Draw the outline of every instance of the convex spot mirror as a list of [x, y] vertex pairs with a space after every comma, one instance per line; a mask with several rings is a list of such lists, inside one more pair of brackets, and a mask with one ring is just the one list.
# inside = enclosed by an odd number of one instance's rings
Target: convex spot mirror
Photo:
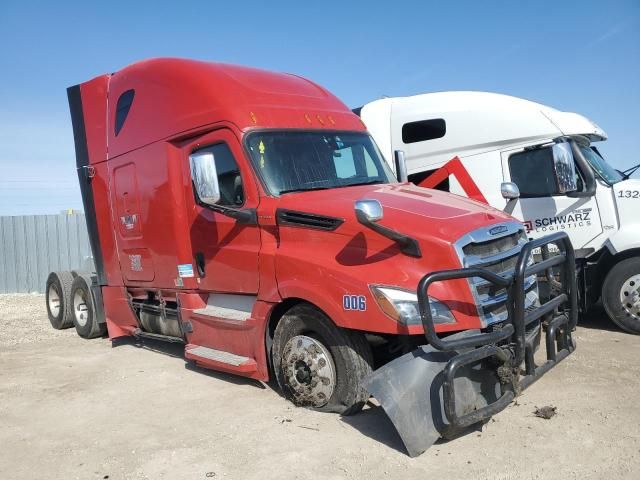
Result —
[[382, 206], [378, 200], [366, 199], [356, 201], [354, 206], [356, 215], [359, 219], [364, 219], [365, 221], [374, 223], [377, 222], [383, 218], [383, 210]]
[[551, 146], [554, 166], [554, 171], [558, 188], [558, 193], [563, 194], [576, 191], [578, 187], [575, 163], [570, 143], [566, 142], [562, 142]]
[[501, 194], [503, 198], [507, 200], [511, 200], [516, 199], [520, 197], [520, 192], [518, 187], [515, 183], [511, 182], [503, 182], [501, 185]]
[[200, 201], [208, 205], [215, 205], [220, 199], [220, 191], [213, 152], [197, 152], [190, 155], [190, 162], [191, 174], [195, 190]]

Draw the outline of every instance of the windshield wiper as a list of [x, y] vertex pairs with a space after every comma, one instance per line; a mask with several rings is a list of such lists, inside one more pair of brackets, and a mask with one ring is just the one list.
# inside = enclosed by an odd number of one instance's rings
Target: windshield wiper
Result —
[[282, 190], [279, 193], [280, 195], [288, 193], [302, 192], [307, 191], [326, 190], [335, 187], [313, 187], [311, 188], [296, 188], [292, 189]]
[[283, 190], [279, 192], [280, 195], [290, 193], [309, 191], [324, 190], [338, 188], [343, 188], [355, 186], [376, 184], [377, 183], [384, 183], [384, 180], [380, 179], [376, 179], [370, 181], [340, 185], [328, 186], [322, 187], [302, 188], [298, 188]]
[[630, 177], [634, 172], [640, 168], [640, 164], [638, 164], [622, 172], [621, 171], [624, 180], [629, 179]]
[[343, 188], [355, 186], [368, 185], [376, 184], [380, 183], [384, 183], [384, 180], [380, 179], [377, 179], [373, 180], [364, 182], [339, 185], [333, 188]]

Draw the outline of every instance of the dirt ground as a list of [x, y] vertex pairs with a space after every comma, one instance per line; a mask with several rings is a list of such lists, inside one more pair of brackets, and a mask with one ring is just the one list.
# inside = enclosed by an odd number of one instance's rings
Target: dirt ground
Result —
[[[611, 328], [601, 313], [585, 321], [577, 332], [578, 350], [525, 393], [479, 432], [436, 445], [414, 460], [407, 456], [392, 426], [380, 408], [374, 406], [351, 418], [294, 408], [269, 387], [249, 380], [188, 367], [177, 348], [149, 342], [141, 345], [126, 341], [113, 346], [107, 339], [83, 340], [73, 330], [55, 331], [48, 324], [42, 295], [0, 295], [0, 479], [307, 479], [423, 479], [428, 478], [517, 479], [640, 478], [640, 339]], [[558, 414], [548, 421], [532, 415], [535, 407], [556, 405]]]

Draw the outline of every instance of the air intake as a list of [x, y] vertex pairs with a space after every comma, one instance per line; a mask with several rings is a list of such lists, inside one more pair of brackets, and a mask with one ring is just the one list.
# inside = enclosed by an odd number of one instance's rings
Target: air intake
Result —
[[337, 229], [344, 221], [343, 219], [321, 215], [295, 211], [278, 209], [276, 213], [277, 223], [282, 226], [287, 226], [309, 228], [330, 231]]

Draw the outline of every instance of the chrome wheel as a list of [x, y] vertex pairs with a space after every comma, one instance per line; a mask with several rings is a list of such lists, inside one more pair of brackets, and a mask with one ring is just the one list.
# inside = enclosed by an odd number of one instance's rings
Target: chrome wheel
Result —
[[332, 357], [328, 349], [316, 339], [302, 335], [298, 335], [291, 338], [285, 345], [282, 357], [282, 367], [287, 387], [291, 390], [295, 403], [299, 405], [312, 406], [318, 408], [327, 404], [333, 393], [336, 385], [336, 379], [335, 368]]
[[86, 299], [84, 293], [81, 289], [77, 289], [74, 295], [73, 303], [74, 307], [74, 313], [76, 321], [80, 326], [85, 326], [88, 321], [89, 311], [87, 306]]
[[628, 315], [633, 317], [636, 319], [640, 319], [640, 273], [627, 279], [622, 285], [620, 292], [620, 300], [623, 307]]
[[55, 285], [51, 284], [48, 291], [48, 305], [50, 313], [55, 317], [58, 317], [61, 307], [61, 301], [59, 292]]

